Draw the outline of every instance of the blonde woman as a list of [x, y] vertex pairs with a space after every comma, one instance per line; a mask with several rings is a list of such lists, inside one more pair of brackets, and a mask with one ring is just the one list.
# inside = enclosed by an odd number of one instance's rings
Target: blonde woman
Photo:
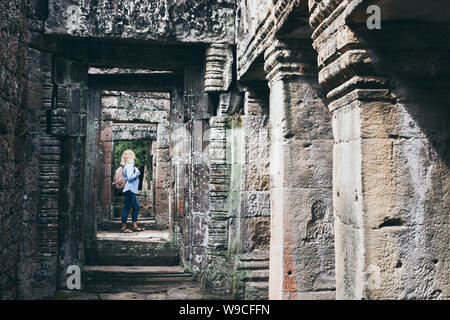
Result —
[[[131, 232], [135, 231], [139, 232], [144, 230], [137, 226], [137, 222], [139, 209], [139, 203], [137, 198], [140, 172], [135, 165], [135, 161], [136, 157], [134, 152], [131, 150], [125, 150], [122, 155], [121, 160], [121, 164], [123, 167], [123, 173], [126, 183], [123, 189], [124, 197], [124, 208], [121, 215], [122, 221], [122, 225], [121, 232]], [[127, 223], [128, 215], [131, 208], [133, 208], [132, 219], [132, 230], [126, 229]]]

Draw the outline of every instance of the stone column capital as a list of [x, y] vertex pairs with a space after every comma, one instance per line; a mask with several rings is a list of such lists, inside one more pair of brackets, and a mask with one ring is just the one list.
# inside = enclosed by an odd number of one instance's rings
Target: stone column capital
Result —
[[272, 43], [266, 50], [264, 54], [264, 61], [265, 59], [264, 69], [266, 73], [266, 79], [270, 82], [274, 80], [279, 80], [287, 77], [298, 76], [316, 76], [317, 74], [315, 53], [312, 49], [311, 44], [305, 45], [301, 40], [280, 40], [276, 39]]

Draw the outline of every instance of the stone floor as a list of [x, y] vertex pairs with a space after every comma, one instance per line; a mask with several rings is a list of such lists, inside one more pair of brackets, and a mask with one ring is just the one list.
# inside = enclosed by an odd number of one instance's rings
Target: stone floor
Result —
[[230, 299], [229, 297], [209, 295], [202, 293], [199, 284], [191, 284], [189, 285], [180, 285], [180, 286], [164, 288], [164, 287], [155, 288], [146, 292], [130, 292], [108, 293], [91, 293], [79, 291], [74, 291], [62, 290], [57, 292], [56, 300], [225, 300]]
[[[145, 248], [151, 249], [156, 246], [167, 244], [169, 240], [169, 231], [165, 231], [148, 229], [142, 232], [121, 233], [118, 228], [111, 227], [114, 223], [106, 222], [107, 230], [97, 231], [97, 241], [104, 243], [100, 253], [105, 254], [105, 250], [112, 250], [111, 264], [86, 265], [82, 268], [83, 290], [61, 290], [57, 292], [56, 299], [61, 300], [220, 300], [227, 299], [227, 297], [210, 295], [202, 293], [199, 283], [195, 281], [191, 273], [186, 273], [180, 265], [155, 265], [143, 263], [136, 258], [146, 256]], [[137, 265], [120, 265], [119, 260], [125, 258], [120, 255], [126, 251], [135, 256]], [[141, 249], [133, 251], [133, 246]], [[117, 249], [117, 257], [114, 255]], [[178, 255], [176, 250], [174, 254]]]

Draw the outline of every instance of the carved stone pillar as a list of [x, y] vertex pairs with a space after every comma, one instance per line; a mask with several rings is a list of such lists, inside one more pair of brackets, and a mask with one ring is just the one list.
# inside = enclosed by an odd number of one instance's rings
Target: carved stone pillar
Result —
[[226, 255], [228, 247], [229, 231], [229, 223], [230, 217], [228, 205], [230, 186], [230, 165], [227, 159], [227, 125], [225, 111], [228, 105], [228, 94], [222, 94], [220, 98], [220, 106], [218, 107], [217, 116], [210, 118], [210, 138], [209, 159], [210, 163], [209, 172], [209, 209], [207, 221], [208, 225], [207, 254], [207, 264], [205, 270], [202, 275], [202, 287], [209, 292], [224, 294], [230, 294], [232, 287], [232, 279], [230, 275], [231, 266]]
[[[418, 88], [393, 80], [408, 66], [403, 59], [397, 67], [393, 62], [390, 68], [382, 68], [384, 51], [377, 52], [377, 45], [388, 43], [396, 46], [399, 39], [392, 39], [386, 29], [376, 34], [383, 37], [376, 42], [369, 39], [373, 32], [364, 27], [358, 31], [347, 23], [356, 7], [360, 5], [365, 13], [366, 1], [310, 1], [310, 24], [314, 29], [313, 44], [318, 53], [319, 81], [328, 91], [329, 108], [332, 113], [334, 141], [333, 158], [333, 201], [336, 238], [336, 294], [338, 299], [428, 299], [448, 296], [448, 275], [445, 270], [446, 253], [448, 249], [448, 228], [443, 221], [448, 219], [448, 184], [448, 148], [433, 148], [432, 141], [438, 131], [441, 139], [447, 131], [441, 119], [448, 114], [448, 106], [440, 109], [440, 114], [436, 116], [436, 103], [421, 102], [418, 96], [407, 97]], [[406, 51], [411, 52], [412, 41], [408, 41]], [[424, 61], [416, 61], [419, 67]], [[429, 83], [427, 92], [433, 89]]]
[[271, 154], [270, 161], [271, 205], [271, 223], [269, 299], [330, 299], [334, 297], [334, 256], [332, 218], [332, 175], [331, 164], [332, 146], [331, 121], [317, 81], [317, 75], [315, 65], [315, 55], [309, 42], [276, 40], [265, 52], [265, 68], [270, 89], [270, 98]]

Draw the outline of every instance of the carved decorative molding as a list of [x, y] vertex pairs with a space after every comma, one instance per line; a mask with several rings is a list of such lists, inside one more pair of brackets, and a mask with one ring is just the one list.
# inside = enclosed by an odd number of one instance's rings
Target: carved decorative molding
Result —
[[58, 242], [58, 195], [60, 187], [60, 178], [61, 174], [60, 169], [61, 145], [60, 138], [48, 136], [41, 136], [41, 149], [39, 161], [40, 168], [39, 179], [40, 191], [39, 214], [38, 227], [40, 254], [44, 256], [54, 256], [57, 254]]
[[299, 45], [298, 41], [294, 42], [283, 42], [279, 40], [274, 40], [264, 54], [265, 62], [264, 68], [267, 74], [266, 77], [269, 82], [281, 78], [291, 76], [302, 76], [309, 75], [313, 76], [317, 74], [315, 63], [315, 54], [311, 47], [310, 49], [304, 46]]
[[230, 45], [226, 44], [211, 44], [206, 51], [205, 81], [205, 92], [227, 91], [232, 81], [233, 53]]
[[328, 91], [327, 97], [332, 101], [329, 106], [329, 110], [336, 110], [341, 105], [357, 99], [366, 100], [390, 100], [389, 83], [387, 78], [376, 73], [374, 66], [375, 60], [371, 53], [365, 47], [359, 36], [348, 23], [347, 19], [363, 0], [329, 0], [317, 1], [309, 0], [310, 15], [310, 25], [315, 29], [312, 36], [314, 48], [318, 55], [317, 63], [319, 70], [318, 80]]
[[215, 256], [223, 256], [228, 247], [228, 226], [229, 214], [227, 210], [228, 195], [229, 193], [230, 165], [226, 162], [226, 149], [227, 145], [226, 136], [226, 116], [217, 116], [210, 119], [210, 179], [209, 183], [210, 195], [210, 209], [208, 223], [209, 228], [208, 249], [208, 254], [210, 257]]
[[244, 40], [238, 43], [238, 56], [237, 75], [239, 79], [245, 74], [250, 66], [257, 57], [265, 51], [270, 44], [277, 30], [282, 26], [286, 19], [292, 11], [294, 7], [300, 3], [300, 0], [282, 0], [277, 2], [273, 5], [273, 9], [269, 11], [265, 19], [258, 26], [254, 35], [251, 35], [247, 42]]

